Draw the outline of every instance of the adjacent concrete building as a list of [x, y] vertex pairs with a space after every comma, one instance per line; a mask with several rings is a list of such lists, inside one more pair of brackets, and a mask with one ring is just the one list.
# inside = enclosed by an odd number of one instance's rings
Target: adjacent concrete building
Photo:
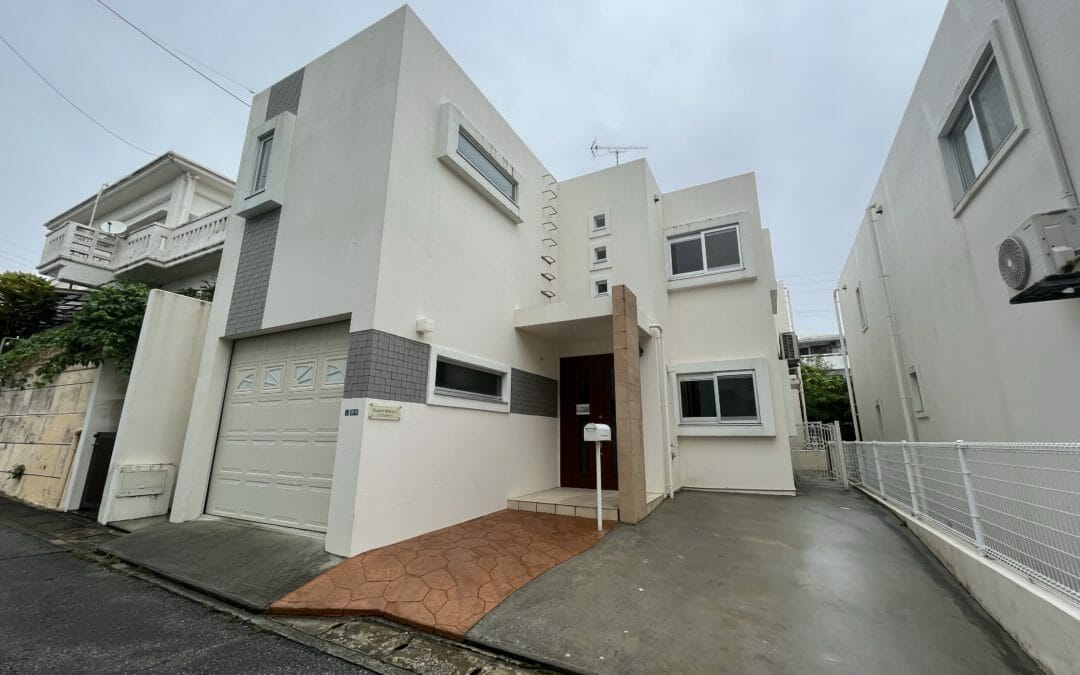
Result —
[[1076, 349], [1080, 335], [1077, 262], [1080, 245], [1075, 177], [1080, 170], [1080, 5], [1073, 0], [952, 0], [948, 5], [839, 280], [839, 294], [864, 439], [1075, 441], [1078, 429], [1074, 413], [1080, 370]]
[[[665, 194], [644, 159], [561, 182], [533, 154], [409, 8], [405, 6], [254, 98], [178, 475], [170, 517], [176, 522], [212, 515], [325, 534], [327, 551], [350, 555], [510, 506], [573, 515], [596, 515], [585, 498], [599, 473], [606, 490], [604, 516], [637, 523], [665, 496], [683, 487], [792, 495], [787, 364], [777, 358], [776, 285], [769, 235], [761, 223], [752, 173]], [[582, 441], [582, 427], [589, 421], [611, 425], [613, 436], [597, 468], [592, 446]]]

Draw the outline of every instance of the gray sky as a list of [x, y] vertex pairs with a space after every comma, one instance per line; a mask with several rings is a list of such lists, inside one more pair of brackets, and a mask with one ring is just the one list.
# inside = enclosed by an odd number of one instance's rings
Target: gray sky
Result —
[[[756, 171], [764, 226], [771, 228], [778, 275], [791, 284], [799, 333], [833, 332], [831, 292], [941, 16], [946, 0], [772, 0], [536, 2], [417, 0], [411, 6], [556, 177], [564, 179], [610, 165], [611, 159], [593, 160], [587, 148], [595, 136], [604, 144], [649, 145], [646, 155], [663, 190], [669, 191], [748, 171]], [[61, 91], [113, 131], [157, 155], [171, 148], [228, 176], [235, 176], [248, 109], [204, 81], [90, 0], [4, 0], [0, 5], [0, 32]], [[0, 83], [6, 104], [0, 107], [0, 269], [34, 269], [43, 241], [43, 223], [151, 159], [108, 135], [74, 111], [0, 44]], [[185, 0], [111, 0], [109, 4], [151, 35], [258, 92], [397, 8], [397, 0]], [[248, 100], [244, 88], [228, 85]]]

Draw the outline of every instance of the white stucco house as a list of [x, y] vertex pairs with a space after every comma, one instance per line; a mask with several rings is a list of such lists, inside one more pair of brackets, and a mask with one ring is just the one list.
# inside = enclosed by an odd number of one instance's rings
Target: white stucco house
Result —
[[951, 0], [945, 12], [839, 280], [838, 290], [863, 436], [866, 440], [919, 440], [1076, 441], [1075, 408], [1080, 371], [1076, 350], [1080, 333], [1080, 267], [1080, 222], [1075, 181], [1080, 168], [1080, 47], [1080, 5], [1072, 0]]
[[220, 516], [325, 535], [326, 550], [347, 556], [510, 506], [584, 516], [582, 508], [544, 501], [543, 490], [595, 487], [597, 466], [580, 433], [587, 421], [608, 423], [615, 435], [598, 468], [608, 495], [604, 516], [632, 523], [643, 519], [663, 497], [685, 487], [792, 495], [787, 363], [777, 358], [776, 287], [769, 234], [760, 221], [755, 180], [751, 173], [664, 193], [643, 159], [564, 181], [552, 176], [408, 7], [404, 7], [254, 97], [246, 139], [172, 501], [171, 521]]

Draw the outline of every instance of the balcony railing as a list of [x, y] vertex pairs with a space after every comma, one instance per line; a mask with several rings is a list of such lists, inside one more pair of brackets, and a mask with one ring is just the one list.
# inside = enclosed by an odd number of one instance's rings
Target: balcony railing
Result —
[[222, 209], [174, 228], [168, 228], [160, 223], [154, 223], [120, 236], [109, 235], [71, 220], [47, 235], [39, 270], [62, 260], [66, 260], [98, 267], [116, 273], [121, 273], [146, 264], [162, 267], [168, 267], [204, 253], [219, 249], [223, 246], [229, 209]]

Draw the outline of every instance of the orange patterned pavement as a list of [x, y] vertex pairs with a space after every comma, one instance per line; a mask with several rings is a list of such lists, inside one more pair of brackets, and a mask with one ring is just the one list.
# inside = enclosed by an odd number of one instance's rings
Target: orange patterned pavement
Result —
[[[457, 640], [507, 596], [556, 565], [588, 549], [602, 537], [594, 520], [536, 512], [505, 510], [351, 557], [273, 603], [268, 612], [278, 614], [343, 615], [377, 615]], [[605, 534], [616, 523], [605, 521]]]

